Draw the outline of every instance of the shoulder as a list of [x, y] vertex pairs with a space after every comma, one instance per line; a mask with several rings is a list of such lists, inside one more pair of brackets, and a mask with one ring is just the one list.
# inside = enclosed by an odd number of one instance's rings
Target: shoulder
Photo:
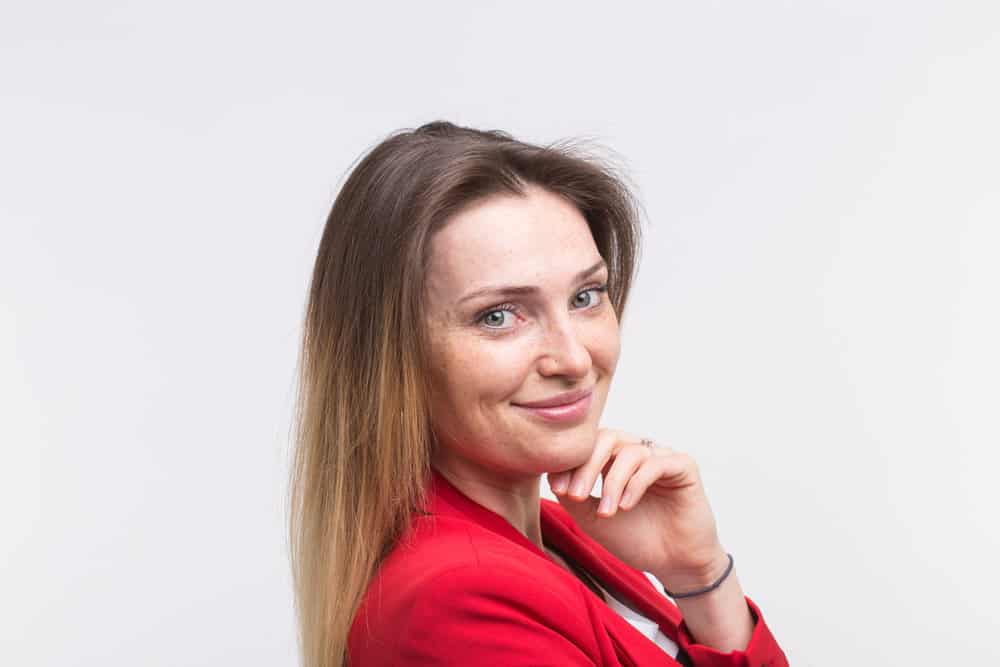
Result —
[[389, 555], [369, 587], [352, 629], [351, 652], [363, 664], [377, 664], [389, 656], [406, 657], [406, 664], [446, 664], [467, 655], [503, 657], [513, 655], [538, 656], [538, 651], [548, 652], [565, 661], [553, 664], [589, 665], [598, 651], [588, 603], [580, 587], [552, 574], [553, 563], [485, 529], [454, 517], [423, 517]]
[[557, 598], [571, 598], [574, 605], [583, 597], [580, 591], [563, 578], [551, 576], [556, 566], [543, 557], [473, 522], [446, 516], [427, 516], [418, 518], [386, 558], [372, 582], [371, 588], [383, 588], [381, 596], [398, 597], [417, 593], [425, 594], [456, 589], [455, 582], [461, 582], [467, 591], [472, 584], [476, 589], [504, 588], [516, 582], [519, 590], [532, 586], [537, 595], [548, 591]]

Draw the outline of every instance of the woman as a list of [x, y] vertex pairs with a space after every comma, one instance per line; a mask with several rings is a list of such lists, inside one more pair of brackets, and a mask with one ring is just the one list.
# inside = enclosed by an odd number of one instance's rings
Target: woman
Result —
[[[689, 456], [627, 433], [598, 427], [619, 354], [619, 324], [631, 283], [638, 246], [637, 207], [628, 189], [610, 168], [566, 145], [535, 147], [506, 135], [436, 122], [386, 138], [355, 166], [336, 199], [322, 237], [312, 279], [302, 349], [297, 446], [292, 479], [292, 556], [305, 667], [389, 665], [617, 665], [788, 665], [756, 606], [742, 592], [730, 557], [721, 546], [696, 465]], [[546, 474], [559, 502], [540, 499], [541, 475]], [[676, 605], [661, 594], [642, 573], [650, 572], [667, 588]], [[601, 475], [602, 498], [589, 496]]]

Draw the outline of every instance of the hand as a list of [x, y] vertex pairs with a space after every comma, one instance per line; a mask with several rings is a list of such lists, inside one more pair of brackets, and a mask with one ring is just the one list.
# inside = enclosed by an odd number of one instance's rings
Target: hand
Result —
[[[721, 574], [729, 561], [718, 539], [715, 520], [703, 487], [697, 466], [690, 455], [661, 446], [651, 448], [640, 444], [640, 438], [612, 429], [600, 429], [591, 459], [578, 468], [549, 474], [549, 483], [558, 500], [581, 528], [623, 562], [639, 570], [653, 573], [668, 589], [684, 591], [710, 583]], [[602, 477], [602, 495], [600, 499], [590, 496], [599, 473]]]

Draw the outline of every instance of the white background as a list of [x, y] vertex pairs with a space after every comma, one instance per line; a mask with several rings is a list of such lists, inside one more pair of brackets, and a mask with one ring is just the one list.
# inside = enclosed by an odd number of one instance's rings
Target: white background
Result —
[[646, 207], [646, 244], [604, 424], [660, 439], [695, 454], [744, 589], [758, 603], [794, 666], [999, 664], [1000, 526], [996, 468], [1000, 443], [1000, 165], [1000, 5], [994, 2], [347, 3], [317, 2], [6, 2], [0, 8], [0, 658], [4, 665], [192, 666], [297, 664], [284, 521], [294, 364], [309, 273], [328, 208], [352, 162], [392, 130], [443, 118], [540, 142], [587, 135], [623, 156]]

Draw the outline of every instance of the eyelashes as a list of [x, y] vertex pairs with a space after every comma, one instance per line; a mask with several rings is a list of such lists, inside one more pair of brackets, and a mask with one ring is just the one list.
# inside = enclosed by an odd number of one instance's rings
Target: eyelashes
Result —
[[[590, 292], [597, 292], [602, 294], [606, 293], [608, 288], [607, 283], [602, 285], [596, 286], [585, 289], [575, 295], [577, 296]], [[598, 302], [599, 303], [603, 302], [603, 298]]]
[[[474, 318], [474, 323], [486, 329], [495, 331], [508, 329], [511, 327], [497, 326], [493, 326], [486, 324], [487, 318], [495, 314], [501, 314], [501, 320], [504, 316], [501, 313], [517, 313], [520, 309], [518, 305], [513, 303], [508, 302], [495, 305], [480, 311]], [[574, 295], [574, 301], [581, 295], [590, 292], [595, 292], [601, 295], [600, 299], [595, 303], [582, 306], [579, 309], [583, 310], [597, 307], [605, 302], [605, 295], [608, 290], [608, 282], [600, 285], [596, 285], [582, 289]]]

